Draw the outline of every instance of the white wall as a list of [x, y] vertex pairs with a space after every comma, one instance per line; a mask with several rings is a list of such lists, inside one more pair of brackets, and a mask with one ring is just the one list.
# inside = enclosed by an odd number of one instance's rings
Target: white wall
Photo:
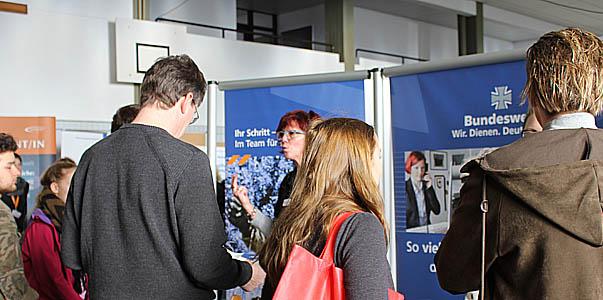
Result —
[[[287, 31], [297, 29], [308, 26], [312, 26], [312, 41], [325, 42], [325, 8], [323, 4], [304, 9], [298, 10], [293, 12], [282, 14], [277, 16], [277, 26], [278, 32], [280, 35], [283, 31]], [[324, 49], [324, 47], [318, 46], [314, 46], [314, 49]]]
[[[456, 28], [450, 28], [362, 8], [354, 7], [355, 48], [359, 48], [435, 60], [458, 57], [458, 40]], [[313, 29], [313, 41], [325, 41], [325, 20], [324, 4], [311, 7], [283, 14], [278, 16], [278, 28], [279, 32], [300, 28], [311, 25]], [[359, 56], [367, 59], [358, 61], [357, 69], [364, 69], [372, 67], [381, 62], [385, 65], [400, 64], [401, 60], [398, 58], [360, 52]], [[484, 52], [489, 52], [512, 49], [515, 45], [511, 42], [490, 37], [484, 37]], [[406, 60], [405, 63], [415, 63], [415, 61]]]
[[[402, 17], [387, 14], [362, 8], [355, 7], [354, 11], [355, 27], [356, 32], [355, 37], [356, 48], [362, 48], [391, 53], [434, 60], [449, 58], [458, 56], [458, 38], [456, 29], [427, 23]], [[489, 52], [513, 49], [512, 42], [485, 36], [484, 41], [484, 52]], [[362, 53], [361, 56], [389, 61], [393, 60], [382, 56], [373, 56]]]
[[[2, 88], [0, 95], [0, 116], [55, 116], [59, 120], [81, 120], [89, 122], [109, 121], [118, 107], [135, 102], [135, 86], [130, 83], [120, 83], [116, 81], [115, 17], [131, 19], [133, 14], [132, 2], [121, 0], [98, 1], [90, 0], [27, 1], [29, 11], [28, 15], [0, 12], [0, 80]], [[342, 71], [343, 67], [338, 61], [337, 55], [303, 49], [222, 39], [186, 33], [183, 49], [177, 53], [189, 53], [206, 74], [207, 80], [229, 80]], [[168, 24], [153, 23], [153, 25], [163, 26]]]
[[419, 21], [421, 32], [419, 42], [423, 41], [425, 42], [419, 43], [419, 48], [420, 58], [435, 60], [457, 57], [458, 55], [458, 35], [456, 29], [420, 22]]
[[59, 119], [84, 120], [110, 120], [117, 107], [134, 102], [134, 87], [130, 84], [118, 84], [113, 77], [114, 61], [113, 28], [111, 20], [117, 16], [132, 17], [132, 2], [120, 0], [99, 1], [89, 0], [27, 1], [29, 13], [25, 15], [0, 12], [0, 80], [2, 88], [0, 95], [0, 116], [55, 116]]
[[340, 63], [338, 54], [291, 47], [252, 42], [231, 40], [207, 36], [186, 33], [184, 26], [146, 21], [123, 19], [118, 19], [116, 27], [117, 46], [118, 80], [126, 82], [142, 82], [143, 74], [136, 74], [136, 66], [135, 43], [141, 43], [170, 46], [170, 54], [189, 54], [204, 73], [207, 79], [216, 81], [237, 80], [284, 76], [303, 75], [317, 73], [326, 73], [344, 71], [343, 64]]
[[[115, 76], [115, 18], [131, 19], [133, 14], [133, 2], [128, 0], [47, 0], [43, 1], [19, 1], [28, 5], [29, 13], [25, 15], [0, 12], [0, 80], [3, 90], [0, 94], [0, 116], [30, 116], [53, 115], [62, 120], [108, 121], [118, 107], [134, 102], [134, 85], [125, 83], [117, 83]], [[228, 41], [192, 34], [188, 32], [184, 47], [206, 73], [208, 80], [226, 80], [314, 73], [342, 70], [339, 64], [331, 64], [335, 59], [326, 54], [307, 50], [238, 41]], [[355, 9], [356, 47], [428, 58], [433, 60], [457, 56], [456, 30], [360, 8]], [[279, 30], [287, 30], [313, 25], [314, 40], [324, 41], [324, 6], [321, 5], [279, 16]], [[514, 44], [497, 39], [485, 38], [486, 51], [530, 46], [533, 41], [519, 42]], [[382, 57], [370, 58], [360, 62], [360, 68], [376, 67], [383, 60], [383, 66], [399, 63], [397, 59], [389, 59]], [[226, 0], [223, 8], [219, 3], [223, 0], [213, 0], [213, 5], [221, 7], [215, 14], [220, 14], [223, 21], [229, 13], [220, 13], [226, 5], [233, 6], [234, 0]], [[203, 1], [199, 0], [188, 3], [197, 8]], [[195, 11], [189, 7], [183, 12], [195, 16]], [[235, 22], [236, 13], [233, 8], [231, 22]], [[323, 62], [315, 57], [324, 57]], [[166, 0], [165, 4], [174, 3]]]
[[19, 0], [17, 1], [9, 1], [27, 4], [28, 6], [30, 16], [33, 13], [41, 13], [61, 15], [67, 15], [78, 16], [86, 18], [96, 18], [108, 20], [110, 21], [116, 18], [133, 18], [133, 1], [115, 0], [105, 0], [101, 1], [95, 0], [36, 0]]
[[[236, 0], [191, 0], [187, 1], [179, 0], [149, 0], [149, 19], [153, 21], [159, 17], [208, 25], [226, 28], [236, 29]], [[189, 26], [188, 31], [192, 33], [212, 36], [221, 37], [221, 30], [210, 29], [196, 26]], [[227, 33], [228, 37], [235, 39], [236, 34], [232, 33]]]
[[513, 44], [513, 48], [516, 49], [523, 49], [527, 50], [530, 46], [534, 44], [538, 40], [527, 40], [523, 41], [515, 42]]
[[[403, 18], [366, 9], [355, 7], [354, 12], [355, 48], [361, 48], [416, 57], [418, 56], [418, 22]], [[362, 57], [390, 60], [383, 56], [375, 56], [368, 54], [362, 53]], [[399, 61], [397, 58], [393, 61]]]
[[484, 52], [494, 52], [499, 51], [510, 50], [515, 49], [514, 44], [513, 42], [503, 40], [485, 36], [484, 39]]
[[154, 21], [157, 17], [161, 17], [203, 24], [236, 29], [236, 0], [191, 0], [187, 1], [177, 0], [150, 0], [148, 5], [149, 7], [149, 19]]
[[355, 66], [355, 70], [371, 70], [377, 68], [382, 68], [398, 66], [401, 64], [397, 63], [382, 60], [359, 57]]

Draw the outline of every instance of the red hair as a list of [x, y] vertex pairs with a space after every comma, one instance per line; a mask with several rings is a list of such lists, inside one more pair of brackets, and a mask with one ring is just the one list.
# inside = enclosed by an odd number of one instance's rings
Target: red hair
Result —
[[308, 130], [311, 122], [316, 120], [320, 120], [322, 118], [318, 114], [311, 110], [307, 112], [302, 110], [296, 110], [285, 113], [281, 118], [278, 125], [276, 131], [280, 131], [289, 125], [297, 124], [300, 129], [304, 131]]
[[412, 151], [409, 155], [406, 161], [405, 166], [405, 171], [410, 174], [412, 166], [414, 165], [420, 161], [425, 161], [426, 159], [423, 153], [419, 151]]

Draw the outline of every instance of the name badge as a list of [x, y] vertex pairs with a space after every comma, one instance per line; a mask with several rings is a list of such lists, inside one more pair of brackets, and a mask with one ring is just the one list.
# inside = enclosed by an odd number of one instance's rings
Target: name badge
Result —
[[18, 211], [15, 209], [14, 208], [11, 212], [11, 213], [15, 219], [16, 217], [17, 219], [21, 217], [22, 214]]

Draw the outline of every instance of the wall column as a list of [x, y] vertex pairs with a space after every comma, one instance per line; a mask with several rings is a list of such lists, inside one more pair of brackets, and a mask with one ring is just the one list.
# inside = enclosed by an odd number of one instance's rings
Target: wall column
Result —
[[334, 46], [334, 52], [339, 53], [340, 55], [340, 61], [344, 63], [345, 67], [345, 71], [354, 71], [354, 67], [356, 63], [354, 35], [354, 0], [326, 0], [325, 5], [326, 42]]
[[458, 15], [457, 21], [458, 25], [458, 38], [459, 56], [481, 53], [484, 53], [483, 44], [483, 4], [480, 2], [475, 2], [476, 6], [476, 16], [468, 16]]

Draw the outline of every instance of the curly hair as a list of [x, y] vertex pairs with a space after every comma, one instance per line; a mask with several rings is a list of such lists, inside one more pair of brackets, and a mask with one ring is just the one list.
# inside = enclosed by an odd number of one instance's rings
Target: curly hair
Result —
[[12, 152], [16, 152], [18, 148], [17, 144], [12, 136], [8, 134], [4, 133], [0, 133], [0, 153], [8, 152], [8, 151]]
[[566, 112], [588, 112], [594, 115], [598, 115], [603, 108], [603, 42], [595, 35], [577, 28], [569, 28], [548, 33], [543, 36], [527, 50], [527, 61], [526, 65], [527, 79], [522, 95], [523, 101], [527, 98], [530, 105], [540, 107], [550, 114]]

